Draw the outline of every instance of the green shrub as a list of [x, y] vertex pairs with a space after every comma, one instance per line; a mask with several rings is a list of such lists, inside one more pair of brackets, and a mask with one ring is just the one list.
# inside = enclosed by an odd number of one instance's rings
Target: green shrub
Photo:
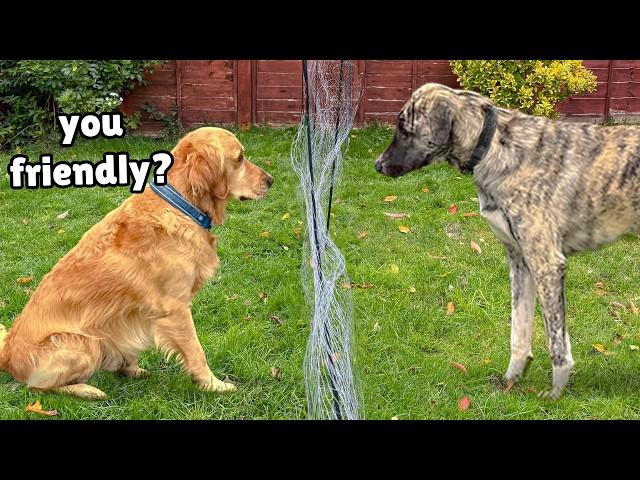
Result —
[[[55, 114], [59, 112], [70, 113], [100, 113], [116, 111], [122, 102], [122, 96], [140, 84], [144, 84], [143, 73], [150, 72], [158, 61], [142, 60], [75, 60], [69, 61], [47, 60], [0, 60], [0, 148], [8, 146], [16, 146], [43, 136], [55, 127]], [[140, 122], [133, 119], [127, 125], [134, 126]]]
[[453, 72], [457, 75], [459, 83], [463, 88], [475, 91], [488, 97], [497, 105], [508, 108], [515, 108], [529, 114], [546, 116], [552, 118], [557, 116], [556, 105], [575, 94], [593, 92], [597, 87], [595, 75], [583, 66], [580, 60], [457, 60], [450, 62]]

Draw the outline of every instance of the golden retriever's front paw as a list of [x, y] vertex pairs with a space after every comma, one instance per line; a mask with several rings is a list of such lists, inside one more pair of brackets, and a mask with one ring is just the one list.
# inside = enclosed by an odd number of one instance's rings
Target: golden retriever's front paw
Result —
[[205, 391], [219, 393], [226, 393], [236, 391], [237, 387], [232, 383], [223, 382], [216, 378], [217, 377], [212, 376], [208, 381], [202, 382], [197, 383], [198, 388]]

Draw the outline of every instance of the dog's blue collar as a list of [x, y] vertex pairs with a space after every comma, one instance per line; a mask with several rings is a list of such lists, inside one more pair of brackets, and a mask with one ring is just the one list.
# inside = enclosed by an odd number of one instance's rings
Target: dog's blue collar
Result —
[[149, 185], [151, 189], [168, 203], [192, 219], [202, 227], [210, 231], [212, 225], [211, 219], [208, 216], [193, 205], [180, 194], [174, 187], [167, 183], [167, 184], [159, 186], [150, 181]]

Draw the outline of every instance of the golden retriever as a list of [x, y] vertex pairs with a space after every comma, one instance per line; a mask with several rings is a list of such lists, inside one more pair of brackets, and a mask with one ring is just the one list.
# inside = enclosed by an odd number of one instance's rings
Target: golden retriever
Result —
[[[217, 270], [216, 237], [147, 188], [143, 193], [132, 195], [85, 234], [74, 248], [44, 277], [8, 333], [0, 330], [0, 368], [33, 390], [65, 393], [88, 399], [106, 399], [106, 393], [86, 383], [97, 370], [116, 372], [136, 378], [147, 373], [138, 366], [138, 355], [154, 345], [168, 355], [176, 354], [199, 388], [207, 391], [222, 392], [235, 390], [235, 385], [221, 381], [211, 372], [197, 336], [190, 309], [193, 298], [205, 282]], [[243, 146], [232, 133], [224, 129], [207, 127], [198, 129], [185, 136], [172, 151], [174, 162], [168, 173], [168, 182], [197, 208], [208, 214], [215, 225], [223, 222], [228, 201], [233, 198], [241, 200], [264, 198], [273, 181], [272, 177], [247, 159]]]

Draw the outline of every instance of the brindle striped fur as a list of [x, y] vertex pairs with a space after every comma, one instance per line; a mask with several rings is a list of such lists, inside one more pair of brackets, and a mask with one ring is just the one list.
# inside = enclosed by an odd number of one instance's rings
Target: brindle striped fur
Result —
[[489, 99], [472, 92], [452, 89], [438, 84], [426, 84], [416, 91], [398, 116], [398, 124], [393, 142], [376, 161], [376, 169], [387, 176], [398, 176], [439, 160], [445, 160], [463, 171], [479, 138], [484, 119], [483, 108], [493, 108], [497, 114], [497, 127], [486, 154], [473, 171], [482, 213], [504, 245], [509, 260], [512, 295], [511, 361], [506, 374], [507, 381], [515, 382], [523, 375], [532, 357], [531, 344], [536, 295], [541, 304], [553, 368], [553, 386], [543, 395], [556, 399], [562, 394], [574, 364], [565, 316], [564, 280], [568, 256], [581, 250], [590, 249], [612, 242], [625, 233], [640, 233], [640, 126], [602, 127], [598, 125], [555, 121], [493, 106]]

